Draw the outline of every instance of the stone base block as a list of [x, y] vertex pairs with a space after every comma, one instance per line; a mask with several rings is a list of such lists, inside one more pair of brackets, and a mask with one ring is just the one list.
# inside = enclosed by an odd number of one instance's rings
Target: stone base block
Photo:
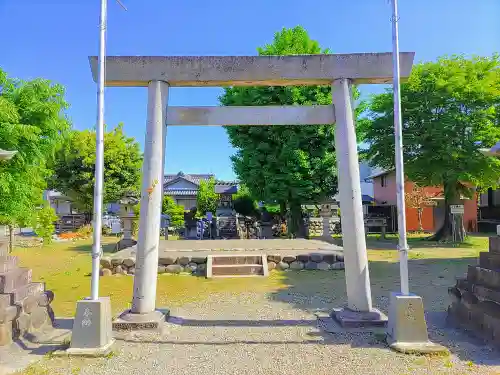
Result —
[[133, 239], [126, 239], [122, 238], [124, 239], [119, 240], [117, 244], [116, 245], [116, 251], [119, 251], [126, 248], [131, 247], [137, 244], [137, 241]]
[[81, 355], [86, 356], [90, 355], [94, 356], [105, 355], [109, 352], [113, 341], [112, 334], [111, 306], [109, 297], [102, 297], [97, 300], [84, 300], [78, 301], [76, 314], [74, 323], [70, 348], [65, 353], [69, 355]]
[[118, 331], [152, 330], [160, 330], [162, 325], [165, 323], [166, 318], [168, 318], [170, 314], [169, 310], [156, 310], [152, 312], [144, 314], [140, 314], [131, 312], [131, 310], [125, 310], [113, 323], [113, 330]]
[[69, 356], [92, 357], [104, 357], [111, 353], [115, 340], [111, 339], [107, 344], [101, 347], [93, 348], [75, 348], [71, 347], [67, 349], [62, 351], [58, 351], [54, 352], [54, 355], [59, 356]]
[[387, 341], [390, 347], [397, 351], [410, 354], [439, 354], [437, 353], [447, 354], [448, 350], [441, 345], [430, 342], [428, 338], [427, 327], [424, 314], [423, 302], [421, 297], [414, 295], [403, 295], [399, 293], [391, 293], [389, 313], [389, 320], [387, 334]]
[[349, 328], [374, 327], [384, 327], [387, 323], [388, 317], [377, 309], [373, 309], [370, 311], [355, 311], [350, 309], [346, 307], [342, 309], [334, 309], [332, 313], [331, 312], [331, 317], [337, 321], [342, 327]]

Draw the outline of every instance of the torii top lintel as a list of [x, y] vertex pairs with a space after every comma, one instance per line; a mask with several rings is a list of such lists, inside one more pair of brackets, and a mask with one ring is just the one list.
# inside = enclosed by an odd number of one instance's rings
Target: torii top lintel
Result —
[[[167, 81], [172, 87], [229, 86], [275, 86], [298, 85], [329, 85], [334, 79], [347, 78], [358, 84], [380, 84], [393, 82], [392, 53], [357, 53], [349, 54], [290, 55], [284, 56], [106, 56], [106, 86], [129, 87], [145, 87], [151, 81]], [[402, 81], [410, 75], [415, 52], [401, 52], [400, 57], [400, 72]], [[97, 80], [97, 56], [89, 57], [94, 82]]]

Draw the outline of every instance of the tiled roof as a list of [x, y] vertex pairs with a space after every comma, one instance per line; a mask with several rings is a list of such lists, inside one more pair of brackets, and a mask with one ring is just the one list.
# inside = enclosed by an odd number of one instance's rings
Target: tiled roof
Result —
[[193, 189], [166, 189], [165, 192], [165, 194], [170, 195], [191, 196], [196, 196], [197, 194], [197, 190]]
[[210, 174], [185, 174], [181, 172], [180, 172], [176, 174], [172, 174], [164, 175], [164, 184], [172, 181], [180, 177], [192, 182], [197, 185], [199, 185], [201, 180], [208, 180], [212, 177], [216, 177], [214, 175]]
[[215, 192], [219, 194], [224, 194], [222, 193], [229, 194], [236, 194], [237, 192], [237, 186], [231, 183], [226, 183], [220, 184], [222, 183], [217, 183], [215, 186]]

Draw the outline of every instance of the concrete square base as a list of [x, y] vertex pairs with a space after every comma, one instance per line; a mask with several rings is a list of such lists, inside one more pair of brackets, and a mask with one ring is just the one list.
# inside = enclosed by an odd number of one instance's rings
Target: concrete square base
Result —
[[125, 310], [117, 319], [113, 321], [113, 330], [118, 331], [150, 330], [160, 330], [162, 325], [165, 323], [166, 318], [168, 318], [170, 314], [169, 310], [156, 310], [152, 312], [144, 314], [132, 313], [131, 310]]
[[108, 354], [114, 341], [112, 337], [112, 329], [111, 306], [109, 297], [102, 297], [97, 300], [84, 300], [78, 301], [76, 314], [73, 326], [70, 348], [64, 352], [68, 355], [101, 356]]
[[427, 327], [424, 314], [424, 310], [422, 298], [416, 295], [403, 295], [399, 293], [391, 293], [389, 313], [389, 320], [387, 334], [387, 341], [390, 347], [399, 352], [411, 354], [447, 354], [448, 350], [444, 346], [430, 342], [428, 338]]
[[373, 309], [365, 312], [357, 311], [352, 310], [346, 307], [342, 309], [334, 309], [331, 314], [331, 317], [337, 321], [342, 327], [349, 328], [376, 327], [385, 327], [387, 320], [387, 316], [377, 309]]

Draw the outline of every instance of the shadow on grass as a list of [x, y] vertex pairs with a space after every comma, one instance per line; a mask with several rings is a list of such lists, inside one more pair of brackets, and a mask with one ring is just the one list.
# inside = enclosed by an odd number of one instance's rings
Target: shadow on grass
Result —
[[[72, 250], [81, 253], [91, 253], [92, 251], [92, 244], [81, 244], [75, 243], [68, 248]], [[102, 245], [103, 253], [114, 253], [116, 248], [116, 242], [112, 242], [104, 243]]]
[[[449, 287], [454, 285], [457, 277], [465, 275], [468, 265], [477, 264], [477, 258], [469, 258], [445, 259], [415, 259], [409, 261], [409, 271], [411, 292], [421, 296], [424, 302], [430, 340], [443, 345], [462, 360], [485, 365], [500, 365], [500, 351], [485, 345], [483, 341], [468, 334], [462, 329], [455, 327], [447, 323], [447, 309], [450, 303], [447, 292]], [[283, 273], [283, 281], [287, 287], [269, 294], [271, 300], [290, 304], [295, 308], [311, 312], [315, 311], [325, 314], [329, 314], [333, 308], [344, 307], [346, 303], [345, 271], [334, 271], [330, 272], [320, 271], [291, 271]], [[400, 290], [399, 270], [399, 263], [380, 261], [374, 261], [369, 264], [373, 305], [388, 314], [390, 292], [396, 292]], [[336, 333], [336, 340], [343, 340], [337, 336], [345, 335]]]
[[[475, 235], [470, 237], [464, 242], [459, 244], [451, 242], [439, 241], [432, 241], [427, 238], [429, 237], [409, 237], [407, 240], [410, 249], [415, 248], [438, 248], [461, 249], [482, 249], [487, 250], [488, 246], [486, 240], [487, 236]], [[370, 249], [396, 250], [398, 243], [398, 237], [396, 236], [387, 237], [383, 239], [379, 237], [370, 235], [366, 240], [367, 248]], [[328, 242], [338, 246], [343, 246], [342, 236], [332, 237], [332, 240]]]

